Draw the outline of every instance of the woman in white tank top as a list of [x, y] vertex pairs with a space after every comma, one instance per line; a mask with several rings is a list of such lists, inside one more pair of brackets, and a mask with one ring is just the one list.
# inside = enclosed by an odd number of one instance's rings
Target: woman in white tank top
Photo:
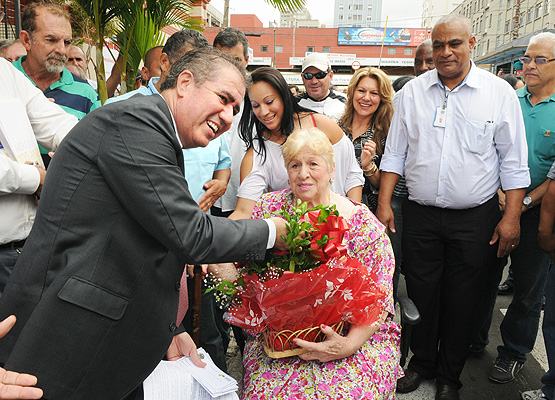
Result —
[[353, 146], [336, 123], [328, 117], [300, 107], [294, 99], [283, 76], [275, 68], [263, 67], [254, 71], [251, 76], [253, 82], [245, 97], [244, 108], [239, 127], [240, 136], [248, 148], [241, 166], [241, 185], [239, 189], [237, 206], [230, 219], [250, 218], [255, 203], [263, 193], [288, 188], [287, 174], [280, 148], [289, 136], [295, 129], [317, 127], [324, 132], [332, 144], [336, 161], [336, 170], [331, 187], [333, 191], [360, 202], [364, 180], [361, 170], [356, 160]]

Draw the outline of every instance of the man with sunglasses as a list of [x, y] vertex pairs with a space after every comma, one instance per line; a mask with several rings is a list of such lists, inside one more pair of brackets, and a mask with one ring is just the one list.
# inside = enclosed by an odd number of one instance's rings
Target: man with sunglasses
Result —
[[341, 117], [345, 108], [346, 97], [342, 94], [331, 90], [331, 83], [333, 76], [333, 72], [326, 54], [320, 53], [312, 53], [304, 59], [302, 66], [302, 73], [301, 75], [306, 92], [294, 97], [300, 105], [306, 108], [325, 115], [336, 121]]
[[553, 118], [555, 111], [555, 58], [555, 33], [541, 33], [531, 38], [524, 57], [520, 59], [524, 67], [524, 79], [526, 86], [517, 91], [524, 119], [528, 149], [528, 163], [531, 180], [522, 204], [522, 214], [520, 219], [521, 231], [520, 243], [511, 254], [511, 266], [515, 283], [513, 299], [500, 327], [503, 345], [498, 347], [498, 357], [489, 374], [491, 380], [500, 383], [510, 382], [523, 366], [527, 354], [533, 349], [538, 329], [543, 295], [549, 267], [549, 256], [541, 250], [537, 241], [542, 199], [549, 183], [548, 173], [555, 160], [555, 122]]

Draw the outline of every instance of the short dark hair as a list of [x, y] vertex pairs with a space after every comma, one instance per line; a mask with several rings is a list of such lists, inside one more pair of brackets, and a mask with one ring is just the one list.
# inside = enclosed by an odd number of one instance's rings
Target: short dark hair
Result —
[[170, 63], [174, 63], [183, 56], [186, 52], [197, 49], [210, 46], [208, 40], [198, 31], [190, 29], [182, 29], [169, 37], [164, 46], [162, 51], [168, 56]]
[[514, 89], [519, 80], [519, 79], [516, 75], [512, 74], [503, 74], [499, 77], [509, 83], [513, 88]]
[[163, 46], [156, 46], [151, 48], [145, 53], [145, 57], [144, 62], [145, 66], [150, 69], [154, 61], [155, 51], [157, 49], [163, 49]]
[[245, 60], [248, 58], [249, 54], [248, 50], [249, 48], [249, 43], [244, 33], [241, 31], [233, 27], [228, 27], [223, 29], [218, 33], [214, 39], [213, 45], [226, 48], [230, 48], [234, 47], [239, 43], [243, 44], [243, 52]]
[[247, 85], [247, 78], [244, 67], [233, 57], [211, 46], [208, 46], [188, 52], [173, 64], [169, 72], [161, 86], [161, 91], [176, 87], [178, 78], [181, 73], [186, 70], [190, 71], [194, 77], [196, 86], [200, 86], [207, 80], [212, 81], [216, 80], [218, 72], [223, 65], [230, 64], [236, 68], [238, 72], [242, 77], [246, 87]]
[[[301, 112], [307, 112], [312, 113], [312, 111], [299, 106], [288, 86], [283, 76], [277, 69], [270, 67], [261, 67], [252, 72], [251, 77], [251, 84], [262, 82], [266, 82], [278, 92], [283, 104], [283, 111], [280, 126], [281, 133], [287, 136], [293, 132], [294, 128], [294, 118]], [[247, 92], [245, 95], [243, 112], [239, 124], [239, 135], [249, 149], [252, 146], [255, 138], [253, 136], [253, 128], [256, 128], [256, 136], [260, 145], [260, 153], [265, 161], [266, 150], [264, 145], [263, 134], [267, 129], [265, 125], [257, 119], [254, 114], [248, 94]]]
[[415, 78], [416, 77], [408, 75], [406, 76], [402, 76], [396, 79], [395, 80], [392, 85], [394, 91], [397, 92], [403, 88], [406, 83]]
[[70, 16], [67, 10], [62, 6], [56, 3], [52, 3], [43, 1], [38, 1], [40, 2], [31, 3], [26, 6], [22, 15], [21, 22], [21, 28], [27, 32], [32, 35], [36, 29], [37, 10], [43, 8], [48, 12], [54, 15], [67, 19], [68, 22], [72, 22]]

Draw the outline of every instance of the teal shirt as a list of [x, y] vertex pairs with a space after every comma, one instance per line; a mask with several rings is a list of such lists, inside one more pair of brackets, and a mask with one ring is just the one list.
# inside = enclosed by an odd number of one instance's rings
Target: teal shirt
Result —
[[540, 102], [533, 107], [529, 99], [530, 95], [527, 86], [516, 91], [520, 102], [524, 119], [528, 149], [528, 164], [530, 172], [531, 184], [526, 191], [529, 192], [539, 186], [547, 179], [547, 175], [551, 167], [555, 161], [555, 95]]

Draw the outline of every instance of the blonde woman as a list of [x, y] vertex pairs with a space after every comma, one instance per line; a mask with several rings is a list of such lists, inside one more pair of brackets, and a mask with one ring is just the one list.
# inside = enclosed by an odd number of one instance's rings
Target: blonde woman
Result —
[[351, 79], [347, 91], [347, 101], [344, 114], [338, 124], [353, 143], [357, 160], [364, 172], [365, 178], [365, 184], [363, 190], [363, 201], [374, 213], [377, 206], [377, 196], [380, 180], [379, 163], [384, 150], [386, 139], [393, 113], [393, 107], [392, 103], [393, 91], [388, 75], [380, 69], [370, 67], [366, 67], [358, 70]]

